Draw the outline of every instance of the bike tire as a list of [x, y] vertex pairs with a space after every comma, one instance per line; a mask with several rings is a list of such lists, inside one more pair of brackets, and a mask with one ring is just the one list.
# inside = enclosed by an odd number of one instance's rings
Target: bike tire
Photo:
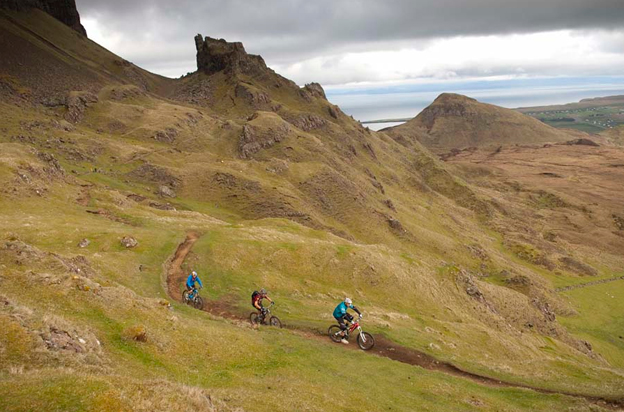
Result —
[[204, 306], [204, 302], [202, 298], [198, 296], [194, 299], [193, 304], [193, 306], [197, 309], [202, 310]]
[[282, 328], [282, 324], [278, 317], [272, 315], [269, 321], [269, 325], [276, 327]]
[[[360, 334], [358, 334], [357, 339], [358, 346], [364, 351], [369, 350], [374, 346], [375, 342], [373, 336], [367, 332], [363, 332]], [[362, 334], [363, 336], [365, 338], [362, 338]]]
[[183, 303], [189, 304], [188, 294], [188, 290], [184, 290], [182, 293], [182, 299]]
[[342, 331], [338, 325], [331, 325], [328, 329], [328, 334], [329, 336], [332, 341], [337, 343], [341, 341], [343, 337], [338, 334]]
[[259, 320], [259, 316], [257, 312], [251, 312], [249, 318], [252, 325], [256, 325], [260, 323]]

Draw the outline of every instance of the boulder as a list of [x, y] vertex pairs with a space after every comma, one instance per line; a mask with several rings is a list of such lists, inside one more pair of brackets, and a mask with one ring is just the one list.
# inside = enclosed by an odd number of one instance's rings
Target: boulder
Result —
[[126, 236], [121, 239], [121, 243], [124, 247], [129, 248], [133, 248], [139, 245], [138, 241], [134, 238], [130, 236]]

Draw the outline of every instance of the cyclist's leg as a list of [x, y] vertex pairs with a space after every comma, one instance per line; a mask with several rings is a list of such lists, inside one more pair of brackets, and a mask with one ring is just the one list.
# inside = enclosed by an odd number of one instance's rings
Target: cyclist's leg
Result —
[[338, 321], [339, 326], [343, 333], [342, 335], [343, 337], [346, 330], [347, 330], [347, 326], [345, 323], [345, 317], [344, 315], [335, 319]]

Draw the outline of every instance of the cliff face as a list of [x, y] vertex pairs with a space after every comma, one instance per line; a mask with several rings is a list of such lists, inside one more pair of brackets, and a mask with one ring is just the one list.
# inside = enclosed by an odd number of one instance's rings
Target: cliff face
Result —
[[212, 74], [221, 71], [251, 75], [261, 74], [267, 71], [266, 64], [261, 56], [248, 54], [245, 50], [242, 43], [238, 42], [227, 42], [222, 39], [216, 39], [209, 37], [204, 38], [199, 33], [195, 38], [197, 53], [197, 62], [198, 70], [208, 74]]
[[80, 16], [77, 10], [75, 0], [0, 0], [0, 8], [15, 10], [22, 10], [30, 8], [37, 8], [42, 10], [49, 14], [81, 34], [87, 36], [86, 30], [80, 21]]

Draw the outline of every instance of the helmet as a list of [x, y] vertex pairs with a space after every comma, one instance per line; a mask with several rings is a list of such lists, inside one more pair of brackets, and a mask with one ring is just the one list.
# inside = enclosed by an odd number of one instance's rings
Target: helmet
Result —
[[351, 299], [347, 297], [346, 299], [345, 297], [344, 303], [347, 304], [352, 304], [352, 300]]
[[263, 288], [258, 292], [261, 294], [265, 295], [267, 293], [265, 289]]
[[193, 277], [197, 277], [198, 275], [196, 271], [192, 271], [191, 274]]

